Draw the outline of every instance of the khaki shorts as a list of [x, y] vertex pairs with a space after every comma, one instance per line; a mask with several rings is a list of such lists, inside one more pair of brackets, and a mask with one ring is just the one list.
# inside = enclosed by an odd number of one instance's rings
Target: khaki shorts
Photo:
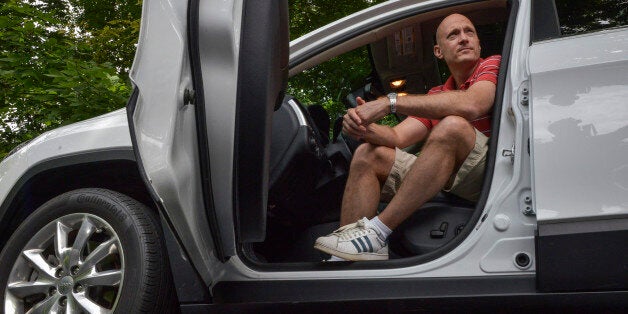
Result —
[[[488, 148], [488, 138], [476, 129], [476, 139], [474, 147], [461, 166], [456, 174], [452, 175], [447, 185], [443, 190], [472, 201], [477, 201], [481, 192], [486, 160], [486, 156]], [[395, 156], [395, 160], [392, 168], [382, 190], [381, 197], [382, 201], [389, 202], [397, 192], [406, 174], [413, 164], [417, 157], [397, 148]]]

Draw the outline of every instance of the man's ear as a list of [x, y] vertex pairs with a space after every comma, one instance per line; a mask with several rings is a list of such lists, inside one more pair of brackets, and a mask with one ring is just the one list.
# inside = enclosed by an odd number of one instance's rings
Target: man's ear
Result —
[[443, 59], [443, 57], [441, 49], [437, 43], [434, 47], [434, 55], [439, 59]]

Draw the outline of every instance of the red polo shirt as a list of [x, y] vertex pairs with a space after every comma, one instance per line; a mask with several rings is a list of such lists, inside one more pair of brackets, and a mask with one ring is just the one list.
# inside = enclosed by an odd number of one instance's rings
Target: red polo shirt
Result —
[[[489, 81], [497, 85], [497, 80], [501, 58], [498, 54], [484, 59], [480, 58], [471, 76], [461, 85], [456, 88], [454, 79], [451, 75], [443, 85], [437, 86], [431, 89], [428, 94], [434, 94], [447, 91], [458, 90], [467, 90], [472, 85], [480, 81]], [[470, 122], [478, 130], [488, 137], [491, 132], [491, 116], [490, 113]], [[440, 120], [422, 118], [413, 116], [412, 117], [421, 121], [430, 131]]]

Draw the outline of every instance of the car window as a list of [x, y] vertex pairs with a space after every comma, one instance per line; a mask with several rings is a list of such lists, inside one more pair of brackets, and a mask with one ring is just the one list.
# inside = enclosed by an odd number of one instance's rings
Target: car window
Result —
[[[354, 98], [364, 92], [364, 88], [370, 85], [373, 92], [372, 97], [384, 96], [387, 90], [382, 87], [377, 74], [373, 67], [372, 57], [379, 56], [375, 51], [369, 52], [368, 46], [364, 46], [338, 56], [293, 76], [288, 81], [287, 93], [295, 97], [304, 105], [321, 105], [327, 111], [332, 122], [346, 112], [346, 106], [350, 101], [348, 97]], [[506, 24], [502, 22], [479, 24], [475, 26], [482, 40], [482, 57], [500, 54], [502, 49]], [[441, 80], [429, 85], [426, 90], [445, 81], [449, 77], [450, 73], [444, 61], [438, 60], [430, 54], [431, 58], [438, 63], [438, 74]], [[389, 115], [382, 119], [379, 123], [391, 126], [395, 125], [400, 121], [394, 116]]]
[[573, 35], [626, 25], [628, 24], [628, 1], [624, 0], [555, 0], [558, 17], [560, 26], [561, 36]]
[[347, 0], [343, 1], [331, 0], [289, 0], [290, 29], [290, 39], [295, 39], [327, 24], [356, 12], [386, 1], [387, 0]]
[[298, 99], [305, 105], [310, 105], [317, 104], [323, 106], [328, 113], [332, 121], [337, 117], [343, 115], [346, 110], [344, 102], [347, 95], [353, 90], [362, 86], [365, 84], [365, 79], [370, 76], [372, 71], [366, 47], [362, 47], [348, 52], [300, 73], [294, 76], [289, 79], [287, 92]]
[[533, 33], [533, 41], [538, 41], [553, 38], [575, 35], [628, 25], [628, 0], [557, 0], [553, 1], [535, 0], [533, 3], [533, 18], [534, 22]]

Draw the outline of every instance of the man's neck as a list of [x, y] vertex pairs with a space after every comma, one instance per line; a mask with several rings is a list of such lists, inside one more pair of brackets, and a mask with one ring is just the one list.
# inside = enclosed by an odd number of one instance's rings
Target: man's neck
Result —
[[479, 59], [474, 62], [470, 62], [462, 64], [458, 64], [458, 65], [454, 67], [450, 67], [451, 74], [454, 79], [456, 89], [466, 82], [468, 78], [472, 75], [474, 71]]

